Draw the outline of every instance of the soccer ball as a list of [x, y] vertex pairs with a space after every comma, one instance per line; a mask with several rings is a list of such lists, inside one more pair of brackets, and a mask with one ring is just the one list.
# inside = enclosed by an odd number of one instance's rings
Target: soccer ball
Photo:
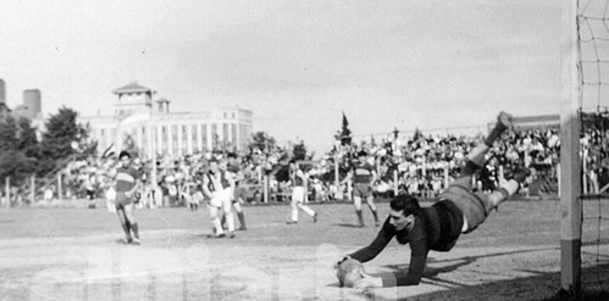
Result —
[[350, 258], [341, 262], [338, 267], [337, 273], [337, 277], [339, 281], [340, 286], [353, 287], [356, 281], [364, 277], [360, 274], [364, 272], [364, 266], [358, 261]]

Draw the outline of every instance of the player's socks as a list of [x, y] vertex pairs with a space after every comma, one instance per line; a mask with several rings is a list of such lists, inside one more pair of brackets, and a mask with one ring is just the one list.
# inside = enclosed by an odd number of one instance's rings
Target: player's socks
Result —
[[514, 180], [508, 180], [498, 189], [504, 196], [506, 199], [510, 197], [515, 194], [518, 190], [519, 186], [519, 183]]
[[358, 218], [359, 226], [362, 227], [365, 225], [364, 223], [361, 208], [360, 210], [356, 210], [356, 213]]
[[221, 218], [221, 222], [220, 222], [223, 228], [227, 227], [226, 226], [226, 214], [223, 214]]
[[293, 223], [297, 223], [298, 221], [298, 209], [297, 207], [293, 207], [291, 213], [291, 222]]
[[135, 222], [131, 224], [131, 229], [133, 232], [134, 239], [135, 238], [139, 240], [139, 233], [138, 226], [137, 222]]
[[216, 217], [212, 219], [212, 223], [214, 227], [216, 230], [216, 235], [219, 236], [224, 234], [224, 232], [220, 222], [220, 219], [217, 217]]
[[121, 225], [127, 238], [130, 239], [131, 239], [131, 229], [130, 225], [128, 221], [123, 222], [125, 223], [121, 223]]
[[240, 226], [240, 230], [245, 230], [247, 229], [246, 224], [245, 217], [243, 212], [237, 212], [237, 215], [239, 220]]
[[523, 183], [526, 179], [529, 175], [530, 177], [531, 172], [529, 168], [524, 167], [520, 169], [518, 169], [515, 173], [514, 171], [513, 179], [519, 183]]
[[480, 166], [471, 161], [467, 160], [469, 161], [466, 161], [460, 175], [461, 177], [473, 175], [480, 167]]
[[467, 158], [470, 160], [467, 162], [471, 162], [474, 164], [478, 166], [482, 166], [482, 164], [484, 164], [485, 159], [485, 155], [489, 149], [489, 146], [485, 144], [479, 144], [473, 149], [468, 153]]
[[379, 222], [377, 210], [371, 209], [374, 219], [376, 227], [377, 226], [379, 225]]
[[228, 230], [230, 233], [234, 232], [235, 228], [234, 223], [234, 217], [232, 213], [233, 212], [230, 212], [225, 214]]
[[486, 138], [484, 142], [484, 144], [490, 147], [496, 139], [498, 139], [505, 130], [512, 126], [512, 117], [508, 114], [504, 112], [500, 112], [500, 113], [497, 118], [497, 122], [495, 126], [491, 131]]
[[306, 213], [311, 216], [314, 216], [315, 212], [309, 207], [305, 205], [303, 205], [299, 203], [298, 206], [301, 209]]

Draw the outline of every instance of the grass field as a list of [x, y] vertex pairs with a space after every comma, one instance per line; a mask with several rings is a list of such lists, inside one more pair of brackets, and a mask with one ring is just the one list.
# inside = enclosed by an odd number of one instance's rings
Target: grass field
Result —
[[[560, 290], [560, 246], [559, 201], [511, 201], [505, 203], [475, 232], [462, 236], [454, 249], [447, 253], [431, 252], [423, 281], [419, 286], [378, 289], [365, 295], [355, 289], [339, 288], [332, 265], [344, 255], [370, 242], [377, 232], [367, 207], [364, 211], [368, 226], [364, 228], [354, 228], [356, 219], [352, 206], [348, 204], [311, 205], [321, 215], [316, 225], [302, 212], [298, 225], [285, 225], [290, 209], [288, 205], [245, 207], [249, 231], [238, 232], [235, 239], [207, 238], [211, 230], [207, 209], [192, 212], [183, 208], [143, 209], [136, 212], [143, 242], [140, 246], [122, 245], [115, 242], [122, 237], [117, 217], [100, 208], [93, 210], [82, 208], [40, 208], [6, 209], [0, 211], [0, 300], [544, 300]], [[609, 200], [599, 207], [596, 202], [587, 201], [585, 206], [582, 257], [583, 288], [587, 290], [609, 290], [609, 220], [599, 220], [598, 216], [609, 217]], [[376, 259], [365, 264], [367, 271], [374, 273], [407, 267], [411, 250], [393, 241]], [[384, 218], [388, 212], [388, 203], [379, 203], [379, 212]]]

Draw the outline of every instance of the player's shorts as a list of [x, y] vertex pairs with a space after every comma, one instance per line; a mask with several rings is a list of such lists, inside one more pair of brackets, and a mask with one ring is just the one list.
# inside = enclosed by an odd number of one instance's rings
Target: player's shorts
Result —
[[304, 198], [305, 194], [304, 187], [299, 186], [295, 186], [292, 190], [292, 200], [296, 201], [297, 202], [304, 202]]
[[486, 218], [493, 208], [493, 204], [489, 201], [487, 196], [483, 193], [473, 193], [465, 187], [458, 185], [451, 185], [439, 195], [439, 199], [446, 199], [452, 201], [463, 213], [468, 226], [464, 233], [468, 233], [477, 228], [480, 224], [484, 222]]
[[227, 188], [225, 189], [214, 192], [214, 196], [210, 201], [210, 205], [214, 207], [223, 207], [224, 202], [231, 202], [232, 190], [233, 189]]
[[125, 194], [125, 192], [116, 192], [116, 198], [115, 203], [116, 209], [124, 209], [125, 206], [133, 203], [134, 202], [134, 198], [132, 197], [127, 197]]
[[367, 197], [372, 195], [373, 194], [373, 190], [370, 184], [368, 183], [354, 183], [353, 186], [353, 195], [354, 197], [367, 198]]
[[238, 202], [240, 198], [245, 201], [247, 197], [247, 190], [245, 187], [237, 186], [234, 190], [234, 195], [233, 202]]
[[193, 204], [197, 204], [201, 203], [204, 199], [203, 193], [200, 191], [196, 191], [193, 195], [191, 199], [191, 201]]

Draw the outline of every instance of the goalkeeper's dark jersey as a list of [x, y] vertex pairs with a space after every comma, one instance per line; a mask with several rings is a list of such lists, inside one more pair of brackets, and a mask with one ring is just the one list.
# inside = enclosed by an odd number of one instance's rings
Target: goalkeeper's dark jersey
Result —
[[429, 207], [420, 208], [415, 215], [415, 222], [412, 231], [404, 230], [398, 231], [391, 225], [388, 217], [377, 236], [370, 245], [363, 248], [350, 255], [350, 257], [361, 262], [366, 262], [372, 260], [383, 250], [394, 236], [400, 244], [410, 244], [411, 258], [408, 271], [399, 271], [383, 277], [383, 286], [390, 286], [415, 285], [419, 283], [424, 271], [429, 250], [440, 251], [449, 251], [455, 244], [463, 226], [463, 215], [461, 211], [452, 201], [442, 200]]

